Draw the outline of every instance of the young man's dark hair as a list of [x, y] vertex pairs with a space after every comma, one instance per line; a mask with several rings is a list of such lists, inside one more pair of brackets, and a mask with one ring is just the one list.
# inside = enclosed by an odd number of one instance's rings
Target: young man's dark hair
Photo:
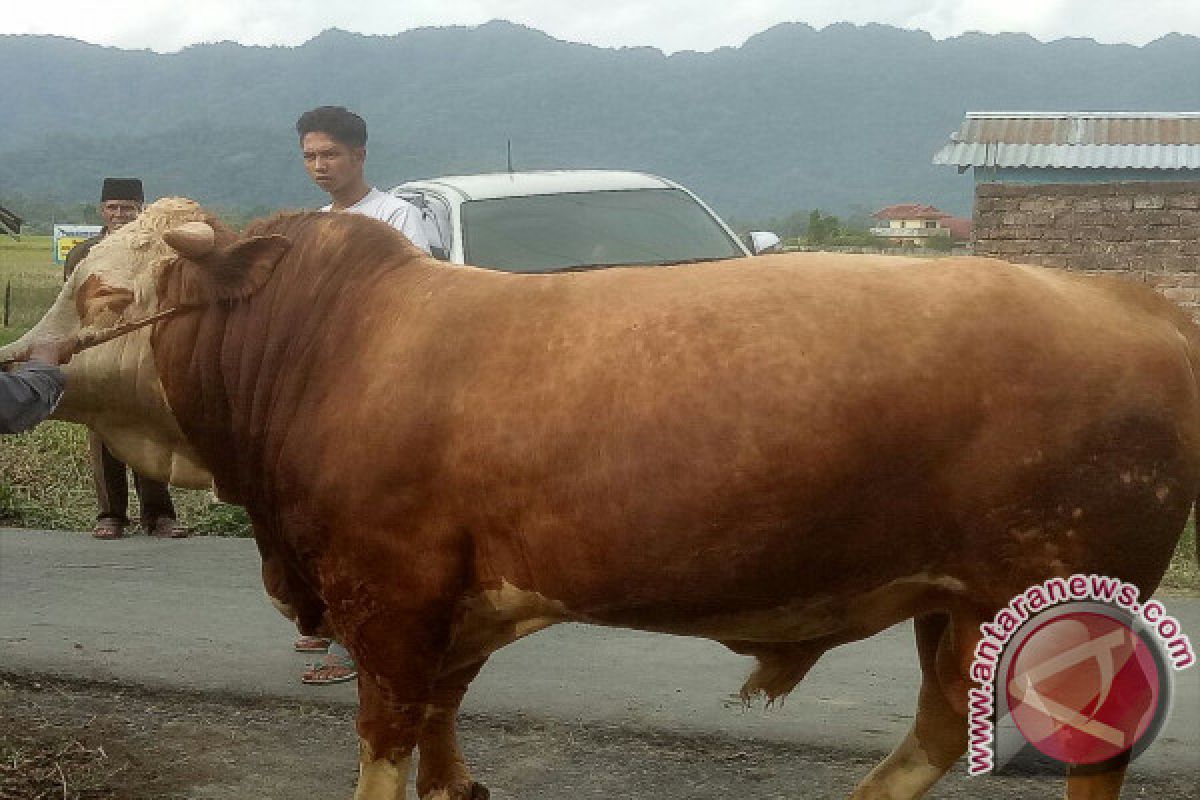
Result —
[[365, 147], [367, 140], [366, 123], [361, 117], [340, 106], [323, 106], [308, 111], [301, 115], [296, 124], [296, 130], [301, 139], [308, 133], [318, 132], [327, 134], [340, 143], [348, 147], [357, 148]]

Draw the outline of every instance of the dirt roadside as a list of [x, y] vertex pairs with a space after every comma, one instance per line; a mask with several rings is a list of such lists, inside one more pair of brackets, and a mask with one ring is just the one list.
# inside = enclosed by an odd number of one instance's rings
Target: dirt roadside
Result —
[[[0, 797], [4, 800], [230, 800], [237, 798], [351, 797], [356, 775], [356, 746], [351, 709], [284, 700], [225, 702], [214, 696], [124, 688], [112, 685], [0, 674]], [[731, 798], [844, 798], [877, 759], [878, 753], [852, 753], [720, 737], [690, 736], [596, 724], [544, 721], [520, 715], [510, 720], [468, 716], [462, 723], [463, 745], [495, 800], [526, 798]], [[1035, 777], [968, 779], [959, 768], [929, 795], [935, 798], [993, 797], [1034, 800], [1061, 794], [1061, 787]], [[1195, 797], [1194, 776], [1133, 774], [1122, 797], [1179, 800]]]

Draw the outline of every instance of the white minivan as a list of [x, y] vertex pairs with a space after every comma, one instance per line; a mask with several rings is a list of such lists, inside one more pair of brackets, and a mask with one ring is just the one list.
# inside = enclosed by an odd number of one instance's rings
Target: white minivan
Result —
[[[436, 256], [451, 262], [514, 272], [544, 272], [590, 269], [624, 265], [661, 265], [739, 258], [752, 253], [709, 207], [683, 186], [669, 180], [644, 173], [606, 170], [563, 170], [450, 176], [403, 183], [389, 191], [423, 209]], [[750, 235], [756, 253], [775, 248], [780, 240], [772, 234], [757, 232]]]

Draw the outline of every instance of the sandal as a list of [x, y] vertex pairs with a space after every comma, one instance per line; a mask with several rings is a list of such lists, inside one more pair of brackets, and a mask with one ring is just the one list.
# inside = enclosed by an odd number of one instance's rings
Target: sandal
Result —
[[325, 638], [314, 636], [302, 636], [295, 641], [293, 646], [295, 651], [303, 653], [326, 653], [330, 646], [331, 640]]
[[189, 535], [189, 529], [172, 518], [168, 517], [160, 517], [151, 524], [143, 526], [149, 536], [156, 538], [187, 538]]
[[301, 683], [308, 685], [331, 685], [354, 680], [358, 673], [355, 665], [332, 657], [327, 659], [324, 664], [310, 664], [301, 677]]
[[125, 523], [115, 519], [108, 518], [104, 518], [97, 521], [93, 529], [92, 534], [93, 538], [104, 540], [110, 540], [119, 539], [124, 537]]

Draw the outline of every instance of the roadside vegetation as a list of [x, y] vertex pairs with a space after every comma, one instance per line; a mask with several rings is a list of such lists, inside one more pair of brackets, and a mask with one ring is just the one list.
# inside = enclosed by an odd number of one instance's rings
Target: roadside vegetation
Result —
[[743, 240], [748, 232], [754, 230], [770, 231], [780, 236], [785, 250], [823, 250], [861, 252], [880, 252], [895, 255], [932, 256], [950, 254], [957, 248], [961, 249], [964, 245], [947, 237], [930, 237], [923, 247], [899, 246], [870, 232], [874, 224], [867, 209], [858, 208], [844, 219], [817, 209], [802, 209], [782, 217], [770, 218], [753, 222], [735, 221], [730, 224]]
[[[87, 459], [86, 432], [82, 426], [52, 420], [25, 434], [0, 437], [0, 525], [34, 528], [88, 530], [94, 522], [95, 501]], [[37, 321], [56, 296], [61, 284], [61, 268], [53, 262], [50, 236], [28, 236], [19, 241], [0, 239], [0, 291], [6, 284], [12, 287], [10, 327], [0, 327], [0, 345], [15, 340]], [[243, 509], [217, 501], [211, 492], [171, 489], [180, 520], [197, 532], [213, 535], [249, 536], [251, 528]], [[1199, 592], [1200, 570], [1197, 566], [1195, 529], [1191, 521], [1181, 541], [1164, 584], [1167, 588]], [[137, 519], [136, 499], [131, 491], [130, 519]]]

